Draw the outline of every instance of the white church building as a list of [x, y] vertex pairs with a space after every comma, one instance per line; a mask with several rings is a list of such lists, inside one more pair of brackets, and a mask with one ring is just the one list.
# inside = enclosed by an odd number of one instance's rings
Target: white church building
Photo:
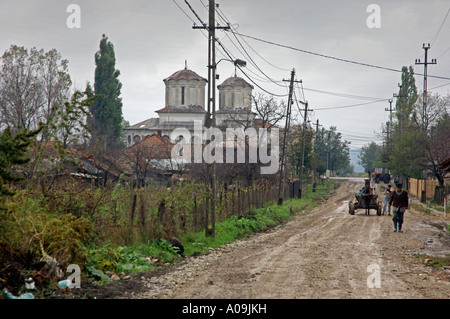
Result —
[[[169, 140], [173, 130], [179, 128], [184, 128], [189, 130], [194, 139], [194, 121], [201, 121], [203, 125], [202, 129], [205, 129], [205, 122], [207, 114], [205, 107], [206, 98], [205, 89], [208, 80], [187, 68], [180, 70], [163, 80], [165, 87], [165, 107], [156, 111], [158, 117], [148, 119], [126, 128], [124, 128], [128, 147], [132, 146], [147, 137], [156, 134], [161, 136]], [[219, 92], [219, 106], [216, 112], [216, 127], [224, 129], [228, 127], [254, 127], [256, 113], [251, 111], [253, 86], [240, 77], [230, 77], [217, 87]], [[172, 140], [173, 143], [178, 142]]]

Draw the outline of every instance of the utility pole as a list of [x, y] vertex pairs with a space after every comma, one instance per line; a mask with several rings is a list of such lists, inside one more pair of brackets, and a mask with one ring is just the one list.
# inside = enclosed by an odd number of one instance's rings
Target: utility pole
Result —
[[[285, 159], [286, 141], [287, 131], [289, 130], [291, 113], [292, 101], [295, 77], [295, 68], [291, 72], [291, 77], [290, 81], [288, 102], [286, 112], [286, 122], [284, 131], [283, 142], [282, 154], [281, 161], [279, 181], [278, 196], [278, 205], [282, 205], [283, 201], [284, 193], [284, 174], [283, 176], [284, 171]], [[287, 81], [284, 78], [283, 81]]]
[[[316, 156], [318, 156], [317, 152], [319, 137], [319, 126], [323, 126], [319, 124], [319, 119], [317, 119], [315, 126], [316, 126], [315, 133], [314, 154], [315, 152]], [[316, 173], [317, 166], [316, 168], [317, 161], [314, 161], [313, 166], [313, 191], [315, 190], [314, 185], [315, 187], [316, 175], [315, 177]]]
[[389, 108], [385, 108], [385, 112], [386, 111], [390, 112], [388, 125], [387, 130], [387, 141], [389, 144], [390, 138], [390, 134], [392, 123], [392, 111], [393, 113], [392, 104], [393, 100], [391, 99], [388, 100], [390, 106]]
[[327, 153], [327, 169], [329, 175], [329, 173], [330, 155], [330, 143], [331, 135], [331, 131], [328, 132]]
[[430, 49], [430, 45], [428, 42], [427, 46], [424, 42], [423, 47], [424, 51], [425, 49], [425, 61], [421, 63], [420, 59], [416, 59], [415, 64], [418, 65], [424, 65], [424, 75], [423, 102], [423, 108], [422, 113], [423, 127], [424, 131], [427, 131], [428, 127], [427, 113], [427, 70], [428, 64], [437, 64], [437, 63], [436, 59], [432, 59], [431, 62], [428, 62], [428, 50]]
[[[216, 48], [215, 43], [216, 45], [215, 29], [230, 29], [230, 26], [215, 26], [215, 6], [216, 8], [215, 0], [209, 0], [209, 24], [205, 24], [195, 12], [186, 0], [185, 1], [186, 3], [203, 25], [201, 26], [193, 26], [193, 29], [207, 29], [209, 34], [208, 39], [208, 89], [207, 112], [205, 120], [205, 126], [208, 128], [215, 127], [216, 121], [215, 101], [216, 97]], [[207, 178], [210, 182], [211, 191], [211, 195], [206, 197], [205, 235], [213, 237], [215, 236], [215, 218], [216, 196], [216, 163], [215, 160], [212, 164], [212, 177], [211, 174], [211, 164], [207, 164]], [[212, 228], [209, 230], [209, 213], [211, 216], [211, 220]]]
[[304, 102], [300, 101], [300, 103], [304, 104], [305, 108], [303, 111], [304, 111], [303, 133], [302, 157], [301, 167], [300, 180], [300, 193], [303, 185], [304, 161], [305, 159], [305, 152], [306, 134], [307, 124], [308, 112], [314, 111], [312, 110], [308, 110], [308, 102], [306, 101]]

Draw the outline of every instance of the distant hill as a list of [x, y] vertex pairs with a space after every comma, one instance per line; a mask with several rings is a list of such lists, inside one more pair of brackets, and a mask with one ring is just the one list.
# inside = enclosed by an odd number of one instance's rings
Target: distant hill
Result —
[[360, 156], [361, 149], [351, 149], [349, 153], [350, 157], [350, 162], [354, 167], [354, 171], [357, 173], [364, 173], [364, 168], [360, 165], [358, 164], [359, 160], [359, 154]]

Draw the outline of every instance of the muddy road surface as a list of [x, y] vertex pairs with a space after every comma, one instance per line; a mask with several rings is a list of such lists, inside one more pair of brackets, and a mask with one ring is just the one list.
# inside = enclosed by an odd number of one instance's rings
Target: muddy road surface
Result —
[[207, 255], [188, 258], [161, 275], [142, 279], [147, 288], [144, 292], [127, 297], [137, 298], [289, 298], [450, 298], [449, 270], [435, 270], [424, 264], [414, 255], [424, 253], [441, 255], [450, 254], [449, 239], [442, 228], [449, 221], [440, 216], [429, 216], [409, 210], [405, 213], [404, 233], [394, 233], [391, 215], [377, 216], [373, 209], [370, 216], [365, 216], [364, 210], [357, 210], [355, 215], [348, 214], [348, 201], [354, 199], [354, 194], [364, 182], [357, 180], [343, 181], [332, 197], [321, 206], [283, 225], [261, 234], [223, 246]]

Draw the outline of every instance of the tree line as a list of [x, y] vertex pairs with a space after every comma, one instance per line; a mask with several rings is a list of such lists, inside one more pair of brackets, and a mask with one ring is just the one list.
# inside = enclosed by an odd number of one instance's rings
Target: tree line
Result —
[[383, 124], [382, 129], [384, 133], [383, 144], [370, 143], [362, 148], [360, 163], [367, 171], [372, 171], [376, 167], [386, 167], [394, 174], [420, 179], [425, 179], [429, 177], [435, 178], [439, 181], [440, 187], [444, 188], [444, 172], [438, 168], [440, 164], [450, 156], [450, 121], [449, 117], [450, 95], [444, 96], [427, 92], [426, 98], [423, 92], [418, 92], [414, 76], [414, 70], [412, 66], [408, 67], [404, 66], [402, 70], [401, 80], [396, 102], [389, 121]]

